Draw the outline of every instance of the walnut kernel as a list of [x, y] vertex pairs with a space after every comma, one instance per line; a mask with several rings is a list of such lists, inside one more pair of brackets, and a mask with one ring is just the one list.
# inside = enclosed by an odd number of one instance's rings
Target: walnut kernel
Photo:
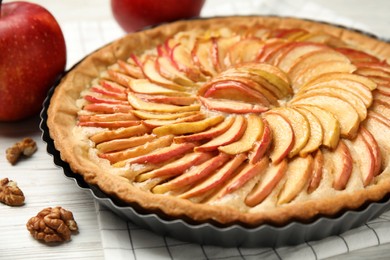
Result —
[[0, 202], [10, 206], [19, 206], [24, 204], [25, 198], [23, 193], [21, 190], [14, 181], [11, 181], [7, 178], [5, 178], [0, 180]]
[[11, 147], [9, 147], [6, 151], [6, 157], [9, 162], [13, 165], [15, 165], [22, 155], [29, 157], [37, 150], [37, 145], [36, 143], [33, 139], [29, 138], [25, 138], [21, 141], [16, 143]]
[[68, 211], [61, 207], [57, 207], [53, 208], [49, 207], [44, 209], [37, 214], [37, 216], [30, 218], [26, 225], [28, 230], [34, 238], [38, 240], [42, 240], [47, 243], [54, 242], [58, 242], [69, 241], [71, 236], [71, 232], [78, 231], [78, 227], [76, 221], [74, 220], [72, 212]]

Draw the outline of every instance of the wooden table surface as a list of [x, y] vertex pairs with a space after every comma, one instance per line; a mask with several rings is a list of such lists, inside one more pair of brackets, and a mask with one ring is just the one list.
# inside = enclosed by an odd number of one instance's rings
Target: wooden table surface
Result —
[[[40, 119], [38, 116], [21, 122], [13, 123], [0, 123], [0, 179], [6, 177], [15, 180], [23, 190], [26, 196], [26, 204], [21, 207], [10, 207], [0, 204], [0, 259], [105, 259], [99, 231], [95, 204], [91, 196], [86, 192], [78, 188], [73, 181], [65, 178], [61, 170], [55, 166], [51, 157], [46, 152], [46, 145], [41, 139], [41, 132], [39, 128]], [[28, 219], [36, 214], [43, 208], [58, 205], [73, 211], [80, 227], [80, 233], [72, 237], [72, 241], [58, 246], [48, 246], [32, 239], [25, 226]], [[370, 28], [371, 32], [379, 36], [390, 39], [390, 15], [390, 1], [384, 0], [369, 1], [357, 0], [310, 0], [314, 3], [321, 5], [345, 17], [363, 24]], [[68, 0], [64, 1], [52, 0], [30, 0], [46, 7], [56, 18], [61, 25], [78, 21], [85, 22], [109, 21], [114, 23], [108, 0]], [[19, 162], [16, 166], [12, 166], [5, 160], [5, 149], [26, 136], [32, 137], [38, 144], [38, 151], [32, 158]], [[373, 259], [386, 258], [386, 255], [390, 255], [390, 244], [385, 244], [380, 246], [352, 252], [348, 254], [335, 257], [332, 259]], [[78, 60], [82, 58], [81, 53], [68, 49], [68, 68]], [[226, 0], [207, 0], [204, 12], [208, 15], [207, 8], [228, 1]], [[122, 34], [118, 26], [111, 36]], [[264, 0], [264, 2], [273, 0]]]

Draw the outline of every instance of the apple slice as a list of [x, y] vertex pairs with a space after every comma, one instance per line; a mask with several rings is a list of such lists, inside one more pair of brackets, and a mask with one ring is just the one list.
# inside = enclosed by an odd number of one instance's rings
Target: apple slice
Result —
[[163, 163], [169, 161], [178, 157], [181, 157], [187, 153], [187, 152], [192, 151], [196, 144], [192, 143], [187, 143], [177, 144], [173, 143], [168, 147], [163, 147], [156, 150], [150, 153], [143, 155], [142, 155], [126, 160], [126, 163], [131, 163], [129, 164], [135, 163], [144, 164], [149, 163], [156, 164]]
[[130, 76], [137, 79], [141, 79], [144, 78], [144, 75], [141, 68], [130, 58], [127, 62], [120, 60], [118, 60], [118, 63], [121, 68], [122, 69]]
[[336, 72], [342, 72], [351, 73], [355, 71], [356, 67], [353, 65], [344, 61], [328, 61], [324, 62], [318, 63], [309, 67], [305, 70], [300, 73], [298, 73], [296, 77], [292, 78], [292, 85], [294, 89], [298, 89], [303, 85], [312, 80], [324, 74]]
[[309, 124], [310, 131], [310, 135], [308, 140], [305, 146], [299, 151], [299, 155], [303, 157], [317, 150], [321, 145], [323, 141], [323, 137], [324, 135], [320, 120], [311, 112], [309, 110], [297, 107], [298, 108], [294, 108], [301, 113], [307, 120]]
[[342, 139], [340, 140], [338, 145], [334, 151], [326, 151], [325, 154], [330, 155], [329, 161], [333, 162], [332, 164], [333, 186], [334, 189], [339, 190], [344, 190], [346, 187], [352, 173], [353, 165], [353, 160], [349, 149]]
[[91, 136], [90, 140], [96, 144], [116, 139], [125, 138], [130, 138], [130, 137], [142, 135], [150, 132], [149, 128], [142, 124], [139, 125], [125, 128], [122, 128], [113, 130], [100, 132]]
[[274, 108], [267, 113], [275, 113], [281, 115], [287, 121], [288, 121], [292, 128], [294, 135], [294, 144], [289, 153], [287, 157], [291, 158], [298, 154], [307, 143], [309, 139], [310, 135], [310, 126], [308, 121], [306, 117], [301, 113], [293, 108], [289, 107], [282, 107], [278, 108]]
[[112, 164], [116, 163], [115, 167], [122, 167], [126, 165], [126, 161], [125, 160], [143, 155], [147, 154], [154, 151], [154, 150], [171, 145], [173, 138], [173, 136], [165, 136], [160, 138], [159, 138], [146, 143], [140, 146], [116, 152], [99, 154], [99, 157], [105, 159], [109, 160]]
[[273, 139], [271, 148], [270, 153], [270, 157], [273, 164], [277, 164], [281, 162], [285, 158], [287, 157], [294, 145], [295, 140], [293, 129], [290, 123], [282, 116], [276, 113], [270, 113], [265, 115], [265, 118], [270, 127], [273, 134]]
[[186, 112], [172, 113], [164, 113], [164, 114], [156, 112], [155, 113], [138, 110], [134, 110], [133, 113], [136, 117], [143, 119], [149, 119], [166, 120], [170, 120], [187, 117], [188, 116], [194, 115], [200, 113], [197, 111]]
[[106, 122], [125, 121], [138, 121], [138, 118], [132, 113], [117, 113], [113, 114], [105, 114], [79, 115], [78, 118], [79, 122]]
[[257, 61], [262, 63], [267, 62], [269, 61], [276, 52], [285, 46], [288, 42], [287, 40], [279, 38], [271, 38], [273, 39], [268, 39], [266, 40], [261, 52], [259, 56], [258, 57]]
[[262, 133], [260, 138], [254, 144], [254, 145], [253, 149], [249, 152], [248, 157], [250, 163], [254, 164], [260, 161], [264, 156], [266, 152], [267, 152], [271, 145], [273, 137], [272, 135], [272, 131], [267, 121], [263, 120], [264, 129]]
[[332, 79], [334, 80], [323, 81], [318, 83], [314, 82], [309, 83], [303, 86], [299, 89], [299, 93], [303, 93], [307, 91], [312, 89], [323, 88], [330, 88], [335, 89], [336, 92], [339, 89], [351, 92], [355, 95], [359, 97], [364, 104], [365, 104], [366, 108], [370, 107], [372, 103], [373, 97], [371, 90], [363, 84], [359, 82], [347, 79]]
[[188, 106], [193, 104], [196, 103], [197, 99], [196, 97], [190, 96], [180, 96], [182, 95], [177, 96], [169, 95], [170, 96], [163, 95], [159, 95], [139, 94], [135, 94], [137, 97], [145, 101], [159, 103], [165, 104], [169, 104], [183, 106]]
[[187, 86], [194, 86], [195, 83], [190, 79], [182, 72], [178, 70], [172, 65], [171, 61], [168, 57], [164, 56], [158, 56], [155, 61], [156, 65], [155, 65], [157, 70], [161, 76], [171, 81], [180, 85]]
[[138, 175], [135, 180], [138, 182], [141, 182], [155, 178], [162, 177], [171, 177], [176, 176], [182, 174], [189, 169], [194, 166], [201, 164], [206, 161], [211, 159], [214, 156], [210, 153], [199, 153], [195, 152], [193, 153], [189, 153], [185, 155], [181, 158], [172, 162], [166, 164], [161, 167], [145, 173]]
[[291, 202], [294, 198], [295, 199], [304, 188], [306, 184], [309, 180], [311, 174], [313, 170], [313, 159], [311, 155], [304, 157], [295, 157], [293, 160], [289, 162], [287, 171], [285, 173], [287, 181], [284, 184], [278, 195], [278, 199], [277, 204], [280, 205]]
[[171, 113], [186, 112], [195, 111], [199, 111], [200, 109], [200, 105], [194, 104], [195, 105], [181, 106], [173, 105], [156, 103], [148, 102], [146, 102], [139, 98], [133, 93], [129, 91], [128, 96], [128, 100], [131, 106], [138, 110], [140, 110], [152, 112]]
[[103, 128], [114, 129], [126, 127], [135, 126], [140, 124], [140, 122], [139, 121], [129, 120], [124, 120], [122, 121], [109, 121], [105, 122], [87, 121], [79, 121], [77, 125], [79, 126], [88, 127], [98, 127]]
[[269, 108], [259, 104], [254, 104], [237, 101], [222, 99], [210, 99], [199, 96], [198, 98], [203, 105], [208, 109], [210, 110], [231, 113], [243, 114], [250, 113], [261, 113], [267, 111]]
[[160, 85], [173, 90], [180, 91], [185, 91], [188, 89], [185, 87], [177, 84], [172, 81], [165, 78], [159, 73], [156, 67], [155, 60], [154, 58], [150, 57], [144, 61], [143, 66], [143, 71], [146, 77], [152, 82], [158, 85]]
[[371, 110], [368, 114], [368, 118], [374, 118], [378, 121], [387, 126], [390, 127], [390, 119], [385, 117], [382, 115], [378, 113]]
[[120, 85], [127, 88], [130, 81], [135, 79], [119, 71], [111, 69], [108, 69], [107, 72], [108, 79], [118, 83]]
[[208, 176], [227, 162], [231, 157], [228, 155], [222, 153], [210, 159], [201, 164], [191, 168], [187, 171], [179, 176], [169, 181], [159, 185], [155, 186], [151, 191], [156, 194], [160, 194], [165, 193], [169, 191], [179, 189], [191, 184], [195, 183], [204, 178]]
[[174, 135], [179, 135], [191, 133], [196, 133], [201, 132], [209, 128], [218, 124], [224, 120], [224, 117], [219, 115], [219, 116], [210, 117], [200, 121], [192, 122], [187, 122], [177, 123], [169, 125], [164, 125], [153, 129], [153, 133], [157, 135], [158, 136], [162, 136], [171, 134]]
[[311, 105], [316, 106], [325, 110], [333, 114], [340, 123], [340, 130], [341, 136], [352, 139], [356, 136], [358, 129], [360, 121], [359, 116], [354, 107], [347, 102], [339, 98], [323, 94], [319, 95], [307, 96], [298, 100], [291, 102], [295, 105]]
[[379, 146], [376, 140], [369, 130], [362, 126], [360, 128], [360, 132], [364, 140], [367, 144], [374, 158], [374, 176], [377, 176], [381, 171], [382, 158]]
[[370, 91], [376, 89], [377, 85], [374, 81], [366, 77], [354, 74], [342, 72], [330, 72], [332, 73], [323, 74], [316, 78], [306, 83], [305, 85], [314, 85], [318, 83], [326, 82], [334, 80], [345, 80], [354, 81], [362, 84], [367, 87]]
[[217, 82], [209, 87], [207, 91], [204, 93], [204, 97], [208, 98], [221, 99], [235, 100], [240, 101], [251, 103], [257, 103], [262, 104], [269, 107], [270, 103], [264, 95], [257, 91], [243, 84], [239, 81], [232, 81], [228, 80], [230, 81], [225, 81]]
[[231, 64], [228, 63], [230, 59], [226, 59], [229, 48], [233, 45], [240, 41], [240, 36], [236, 36], [224, 37], [220, 37], [214, 38], [214, 42], [217, 53], [216, 61], [214, 63], [214, 67], [215, 67], [217, 71], [222, 71], [231, 65]]
[[205, 152], [210, 151], [217, 150], [219, 146], [230, 144], [240, 139], [243, 135], [247, 127], [247, 123], [244, 117], [239, 115], [240, 116], [236, 116], [236, 118], [231, 126], [227, 131], [208, 142], [202, 145], [195, 148], [195, 151], [200, 152]]
[[88, 94], [84, 96], [84, 99], [90, 103], [96, 103], [113, 104], [124, 105], [128, 105], [128, 102], [125, 100], [121, 100], [114, 98], [106, 98], [99, 94], [95, 95]]
[[376, 160], [372, 152], [372, 150], [368, 143], [364, 138], [360, 130], [355, 139], [351, 141], [345, 141], [349, 148], [351, 152], [352, 157], [357, 164], [359, 165], [362, 182], [365, 187], [369, 185], [373, 181], [375, 174], [375, 162]]
[[114, 113], [131, 113], [133, 110], [133, 108], [129, 105], [112, 104], [100, 103], [94, 103], [90, 104], [85, 104], [87, 105], [83, 106], [83, 110], [90, 111], [88, 112], [103, 113], [111, 114]]
[[254, 207], [262, 202], [269, 196], [276, 186], [281, 180], [284, 177], [287, 170], [288, 166], [287, 160], [283, 160], [277, 164], [272, 164], [267, 168], [260, 181], [260, 182], [255, 185], [249, 194], [245, 197], [245, 204], [250, 207]]
[[199, 67], [194, 64], [191, 53], [183, 44], [176, 44], [171, 50], [170, 54], [170, 58], [175, 65], [178, 69], [180, 71], [184, 73], [188, 79], [189, 79], [193, 82], [201, 82], [206, 80], [206, 78], [202, 73], [199, 68]]
[[236, 118], [232, 116], [227, 118], [223, 121], [223, 122], [207, 130], [202, 132], [189, 135], [178, 136], [174, 138], [174, 141], [178, 143], [200, 141], [206, 139], [211, 139], [220, 135], [227, 131], [231, 126], [233, 123], [235, 119]]
[[200, 38], [196, 40], [194, 47], [191, 52], [192, 57], [195, 65], [197, 65], [200, 69], [202, 73], [208, 76], [213, 76], [217, 74], [215, 67], [214, 69], [213, 61], [210, 54], [212, 51], [213, 47], [213, 43], [211, 39], [210, 38], [204, 39], [200, 39]]
[[245, 185], [249, 180], [253, 179], [256, 175], [260, 175], [264, 174], [264, 172], [269, 166], [269, 162], [268, 158], [262, 158], [262, 159], [254, 164], [250, 163], [246, 163], [244, 167], [215, 195], [209, 200], [216, 200], [239, 189]]
[[157, 136], [146, 134], [145, 135], [132, 137], [123, 139], [116, 139], [100, 143], [96, 146], [100, 153], [106, 153], [123, 150], [141, 145], [142, 145], [155, 139], [156, 137]]
[[169, 95], [176, 96], [186, 96], [190, 95], [186, 92], [183, 92], [174, 90], [155, 84], [151, 82], [147, 79], [137, 79], [135, 80], [131, 80], [129, 83], [129, 87], [133, 92], [141, 94], [147, 94], [164, 95], [171, 96]]
[[331, 149], [336, 148], [337, 145], [339, 141], [340, 135], [340, 128], [339, 121], [335, 118], [333, 114], [321, 108], [315, 106], [309, 105], [297, 105], [299, 106], [294, 105], [294, 107], [301, 110], [304, 109], [312, 113], [319, 121], [323, 130], [323, 135], [322, 144], [327, 147]]
[[372, 77], [377, 77], [388, 78], [390, 77], [390, 73], [387, 72], [379, 69], [369, 68], [357, 68], [355, 72], [358, 76], [359, 75], [371, 78]]
[[247, 62], [253, 62], [258, 59], [261, 49], [264, 45], [264, 43], [261, 39], [257, 38], [245, 38], [232, 45], [229, 49], [227, 53], [227, 56], [229, 60], [229, 63], [233, 65], [242, 63]]
[[160, 127], [162, 126], [180, 123], [183, 122], [198, 122], [201, 120], [205, 119], [205, 114], [198, 112], [198, 113], [184, 117], [179, 118], [171, 120], [153, 119], [144, 120], [143, 123], [144, 124], [149, 127], [152, 128]]
[[299, 58], [304, 57], [306, 54], [321, 50], [322, 50], [330, 48], [325, 45], [316, 43], [302, 42], [292, 42], [289, 46], [287, 51], [283, 53], [279, 59], [275, 64], [277, 66], [281, 69], [286, 73], [290, 71], [291, 67], [293, 67], [295, 63], [299, 61]]
[[311, 174], [311, 175], [307, 189], [307, 191], [309, 194], [315, 191], [319, 186], [321, 182], [323, 174], [324, 159], [320, 148], [315, 153], [315, 155], [313, 161], [313, 168]]
[[258, 115], [250, 114], [247, 118], [247, 126], [245, 131], [241, 138], [237, 141], [223, 146], [218, 147], [218, 150], [225, 153], [235, 155], [233, 154], [238, 154], [246, 152], [252, 150], [256, 141], [263, 135], [264, 129], [264, 124], [262, 120]]
[[340, 99], [348, 103], [353, 106], [359, 117], [359, 120], [362, 121], [367, 117], [367, 110], [366, 106], [360, 97], [355, 94], [351, 91], [338, 88], [333, 88], [325, 86], [324, 87], [320, 87], [307, 89], [302, 91], [298, 91], [294, 97], [294, 101], [310, 96], [321, 95], [325, 95], [335, 97]]
[[236, 170], [248, 157], [244, 154], [239, 154], [232, 159], [224, 165], [213, 174], [203, 181], [189, 190], [178, 196], [178, 197], [187, 199], [188, 198], [200, 195], [205, 193], [211, 190], [219, 188], [222, 184], [232, 176]]
[[379, 59], [376, 57], [372, 55], [365, 53], [365, 52], [350, 48], [344, 47], [335, 48], [337, 49], [335, 50], [343, 54], [348, 57], [351, 61], [356, 62], [379, 62]]
[[288, 29], [274, 29], [271, 33], [270, 39], [271, 38], [280, 38], [287, 39], [291, 41], [293, 41], [300, 36], [302, 36], [307, 34], [309, 33], [305, 30], [300, 28], [294, 28], [290, 29], [290, 28]]
[[387, 118], [390, 118], [390, 103], [384, 103], [384, 101], [382, 100], [376, 99], [370, 109], [372, 110], [370, 111], [377, 112], [375, 113], [380, 114]]

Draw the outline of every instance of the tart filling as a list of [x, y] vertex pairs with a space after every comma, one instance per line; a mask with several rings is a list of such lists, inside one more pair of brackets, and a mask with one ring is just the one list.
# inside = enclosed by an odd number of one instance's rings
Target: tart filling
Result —
[[51, 136], [64, 161], [68, 162], [73, 171], [82, 175], [88, 183], [99, 186], [104, 192], [130, 204], [134, 203], [149, 211], [161, 212], [168, 217], [189, 219], [198, 222], [214, 222], [224, 225], [239, 223], [250, 226], [266, 223], [281, 225], [297, 219], [306, 223], [324, 215], [332, 216], [349, 209], [357, 209], [365, 203], [381, 200], [390, 190], [390, 179], [388, 165], [390, 128], [390, 66], [386, 61], [390, 55], [390, 45], [357, 32], [329, 25], [296, 19], [271, 17], [229, 17], [171, 23], [127, 36], [91, 54], [67, 74], [56, 89], [48, 111], [48, 124]]

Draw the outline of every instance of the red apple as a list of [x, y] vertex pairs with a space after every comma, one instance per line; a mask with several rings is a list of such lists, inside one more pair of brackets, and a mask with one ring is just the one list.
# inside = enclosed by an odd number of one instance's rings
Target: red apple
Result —
[[0, 103], [0, 121], [16, 121], [36, 114], [41, 110], [41, 106], [49, 88], [54, 84], [58, 76], [64, 71], [66, 63], [66, 48], [64, 38], [61, 30], [56, 20], [47, 10], [40, 6], [35, 4], [24, 2], [18, 2], [4, 3], [2, 6], [0, 0]]
[[133, 32], [150, 25], [155, 25], [164, 22], [168, 22], [180, 19], [189, 18], [198, 16], [204, 4], [205, 0], [166, 0], [162, 1], [154, 0], [111, 0], [111, 6], [114, 17], [122, 28], [127, 32]]

